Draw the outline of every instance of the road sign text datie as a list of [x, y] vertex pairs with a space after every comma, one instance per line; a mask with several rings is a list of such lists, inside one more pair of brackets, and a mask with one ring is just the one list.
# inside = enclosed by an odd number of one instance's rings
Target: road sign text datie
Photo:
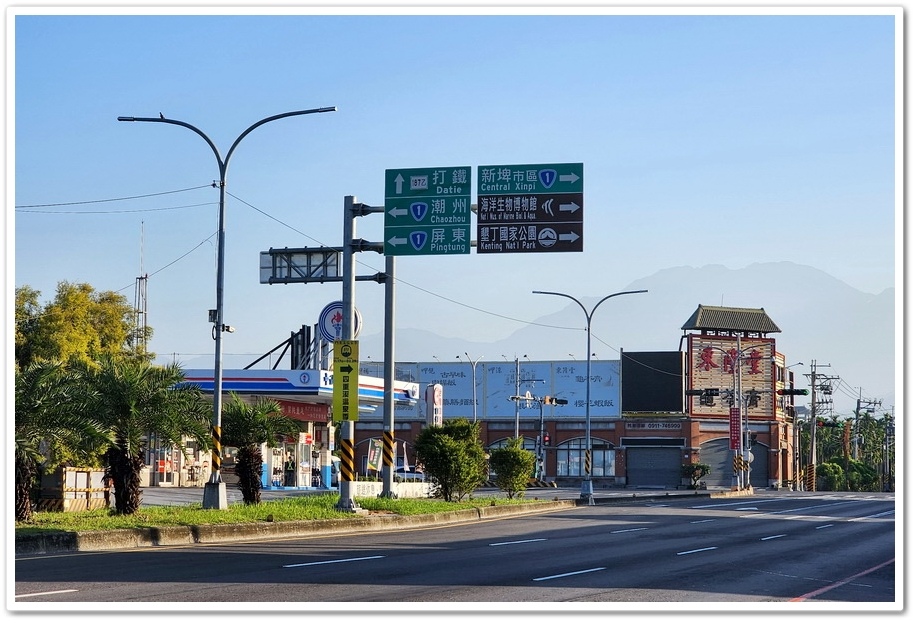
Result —
[[471, 218], [471, 167], [450, 167], [385, 170], [385, 234], [384, 249], [385, 255], [430, 255], [469, 254], [471, 246], [470, 226]]

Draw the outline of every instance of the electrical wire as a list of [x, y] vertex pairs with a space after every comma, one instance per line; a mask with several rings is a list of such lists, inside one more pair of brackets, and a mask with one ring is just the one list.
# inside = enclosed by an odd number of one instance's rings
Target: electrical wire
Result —
[[16, 205], [15, 210], [31, 208], [40, 208], [61, 206], [82, 205], [97, 203], [104, 203], [122, 201], [160, 196], [171, 194], [186, 192], [203, 188], [212, 187], [212, 183], [207, 185], [169, 191], [124, 197], [74, 202], [69, 202], [42, 204]]

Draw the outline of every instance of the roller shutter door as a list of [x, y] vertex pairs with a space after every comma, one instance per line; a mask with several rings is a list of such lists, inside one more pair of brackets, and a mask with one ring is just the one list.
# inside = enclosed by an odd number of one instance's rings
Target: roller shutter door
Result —
[[[735, 451], [729, 448], [729, 441], [726, 437], [706, 442], [701, 446], [699, 462], [709, 464], [712, 471], [702, 479], [708, 486], [729, 487], [733, 486], [733, 462]], [[766, 488], [769, 484], [768, 454], [766, 446], [756, 442], [751, 449], [754, 459], [751, 464], [751, 486], [757, 488]]]
[[626, 452], [627, 462], [627, 486], [661, 486], [675, 488], [680, 485], [681, 448], [661, 447], [629, 447]]

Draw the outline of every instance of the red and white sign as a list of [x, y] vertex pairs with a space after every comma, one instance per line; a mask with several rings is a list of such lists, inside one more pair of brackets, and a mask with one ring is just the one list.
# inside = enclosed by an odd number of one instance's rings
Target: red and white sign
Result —
[[426, 403], [427, 424], [431, 426], [442, 426], [443, 420], [443, 386], [440, 384], [430, 384], [426, 390]]
[[330, 414], [329, 405], [325, 404], [309, 403], [305, 403], [283, 400], [278, 400], [282, 410], [283, 415], [296, 420], [302, 421], [327, 422], [330, 418]]
[[740, 449], [741, 421], [741, 412], [739, 407], [732, 407], [729, 411], [729, 438], [730, 444], [729, 446], [731, 450], [736, 450]]

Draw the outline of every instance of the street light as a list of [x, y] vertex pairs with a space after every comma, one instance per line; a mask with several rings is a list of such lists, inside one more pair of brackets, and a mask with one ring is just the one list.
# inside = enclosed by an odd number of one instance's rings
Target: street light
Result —
[[228, 330], [223, 322], [223, 305], [225, 246], [225, 189], [228, 163], [240, 141], [256, 128], [269, 122], [288, 117], [336, 111], [336, 107], [324, 107], [312, 109], [288, 112], [268, 117], [260, 120], [250, 126], [236, 138], [223, 159], [213, 141], [202, 131], [189, 123], [160, 116], [151, 118], [139, 117], [119, 116], [117, 121], [163, 123], [184, 127], [192, 131], [204, 139], [216, 157], [220, 178], [219, 184], [218, 251], [217, 263], [216, 306], [215, 314], [210, 314], [215, 327], [220, 327], [213, 334], [215, 345], [214, 388], [212, 426], [211, 476], [204, 489], [203, 509], [228, 509], [225, 484], [221, 479], [221, 405], [222, 383], [222, 333]]
[[[472, 379], [473, 413], [473, 421], [477, 423], [477, 401], [476, 378], [476, 366], [483, 356], [478, 357], [477, 360], [472, 360], [467, 352], [464, 353], [472, 367]], [[455, 358], [460, 359], [460, 354]]]
[[591, 324], [593, 316], [598, 307], [605, 301], [616, 296], [649, 292], [646, 290], [636, 290], [634, 291], [623, 291], [608, 295], [597, 302], [590, 313], [579, 300], [570, 295], [558, 292], [540, 291], [533, 291], [534, 294], [541, 294], [561, 296], [572, 300], [582, 309], [586, 317], [587, 344], [586, 355], [587, 362], [586, 377], [586, 403], [585, 407], [586, 415], [586, 472], [581, 491], [580, 498], [586, 501], [587, 505], [595, 505], [591, 475], [591, 465], [592, 447], [590, 413], [590, 395], [592, 350], [591, 345]]

